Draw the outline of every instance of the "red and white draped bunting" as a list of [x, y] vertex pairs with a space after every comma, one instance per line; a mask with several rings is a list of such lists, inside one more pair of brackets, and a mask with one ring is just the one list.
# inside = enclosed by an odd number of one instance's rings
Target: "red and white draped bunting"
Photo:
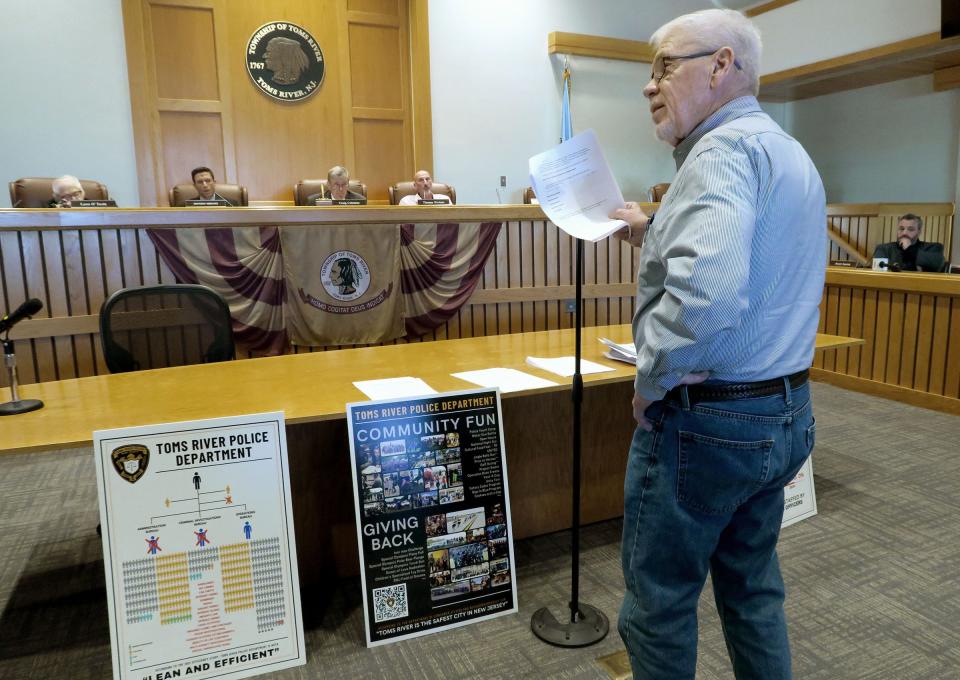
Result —
[[[280, 234], [278, 227], [243, 227], [198, 229], [148, 230], [149, 235], [163, 260], [180, 283], [201, 283], [217, 291], [229, 305], [238, 344], [258, 352], [281, 353], [288, 347], [288, 338], [284, 307], [286, 290]], [[450, 319], [469, 298], [479, 282], [486, 260], [493, 248], [501, 227], [500, 223], [408, 225], [401, 226], [401, 288], [407, 337], [418, 337], [440, 326]]]

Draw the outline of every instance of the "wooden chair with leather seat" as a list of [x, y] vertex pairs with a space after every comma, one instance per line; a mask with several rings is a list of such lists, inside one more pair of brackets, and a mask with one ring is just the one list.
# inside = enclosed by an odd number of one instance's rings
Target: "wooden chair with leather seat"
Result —
[[[389, 201], [391, 205], [398, 205], [401, 199], [405, 196], [417, 193], [413, 181], [405, 181], [399, 182], [388, 188]], [[448, 196], [452, 204], [457, 204], [456, 191], [453, 186], [440, 182], [434, 181], [432, 187], [433, 194], [442, 194]]]
[[656, 203], [661, 202], [663, 197], [669, 188], [671, 183], [658, 183], [649, 188], [649, 193], [650, 201]]
[[[240, 185], [215, 183], [215, 192], [236, 206], [245, 207], [249, 205], [247, 187]], [[168, 191], [168, 202], [171, 207], [184, 207], [187, 200], [193, 200], [199, 198], [199, 194], [192, 183], [176, 185]]]
[[[12, 208], [46, 208], [53, 196], [52, 187], [53, 181], [57, 178], [37, 177], [28, 177], [9, 182], [9, 189]], [[109, 195], [106, 185], [96, 180], [80, 179], [80, 183], [84, 190], [86, 199], [95, 200], [109, 200]]]
[[[322, 195], [326, 192], [328, 183], [326, 179], [302, 179], [294, 185], [294, 202], [296, 206], [305, 206], [312, 205], [307, 199], [312, 195], [318, 194]], [[367, 185], [355, 179], [351, 179], [348, 184], [348, 190], [360, 194], [366, 198], [368, 197], [367, 189]]]

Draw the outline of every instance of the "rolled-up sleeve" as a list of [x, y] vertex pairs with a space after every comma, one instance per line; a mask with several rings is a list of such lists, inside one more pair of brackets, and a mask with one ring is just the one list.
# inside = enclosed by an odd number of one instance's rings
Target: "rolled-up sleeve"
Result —
[[682, 185], [671, 188], [678, 192], [670, 198], [674, 209], [670, 222], [657, 236], [658, 259], [664, 270], [663, 292], [639, 316], [634, 328], [638, 353], [636, 391], [642, 398], [658, 400], [687, 373], [711, 369], [700, 361], [711, 345], [729, 331], [738, 327], [748, 304], [751, 245], [756, 224], [759, 183], [755, 158], [739, 149], [709, 148], [685, 162], [693, 165], [685, 170]]

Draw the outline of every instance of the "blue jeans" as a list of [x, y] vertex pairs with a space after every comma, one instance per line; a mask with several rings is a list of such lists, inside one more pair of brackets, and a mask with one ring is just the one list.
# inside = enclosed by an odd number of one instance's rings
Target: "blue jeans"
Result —
[[625, 476], [625, 507], [622, 558], [626, 589], [618, 626], [629, 654], [635, 680], [694, 678], [696, 669], [697, 603], [709, 570], [728, 651], [737, 679], [779, 680], [791, 678], [790, 653], [783, 607], [784, 587], [775, 550], [783, 514], [784, 486], [794, 477], [814, 446], [815, 429], [808, 384], [791, 390], [787, 384], [785, 394], [748, 399], [688, 404], [657, 401], [646, 412], [654, 431], [635, 430]]

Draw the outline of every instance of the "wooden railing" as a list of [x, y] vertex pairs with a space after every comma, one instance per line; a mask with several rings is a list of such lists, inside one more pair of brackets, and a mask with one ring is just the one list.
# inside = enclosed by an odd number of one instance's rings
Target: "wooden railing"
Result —
[[865, 339], [864, 345], [819, 353], [814, 362], [814, 377], [845, 387], [893, 398], [910, 403], [960, 414], [960, 276], [917, 273], [890, 273], [830, 267], [827, 272], [825, 290], [821, 305], [820, 332]]
[[[107, 373], [100, 348], [97, 319], [100, 305], [110, 293], [124, 287], [175, 281], [158, 256], [144, 228], [274, 225], [319, 229], [328, 224], [393, 224], [412, 221], [474, 222], [501, 221], [504, 225], [475, 294], [446, 325], [415, 341], [499, 334], [570, 327], [574, 321], [567, 305], [574, 297], [573, 240], [546, 220], [539, 206], [446, 207], [442, 208], [305, 208], [189, 210], [159, 209], [144, 210], [0, 211], [0, 308], [10, 309], [29, 297], [40, 297], [45, 306], [38, 318], [19, 324], [14, 333], [21, 382], [28, 383]], [[832, 269], [828, 273], [821, 318], [821, 332], [867, 339], [863, 348], [831, 350], [816, 360], [818, 372], [954, 400], [960, 395], [960, 278], [941, 275], [899, 275]], [[586, 246], [585, 324], [590, 325], [628, 323], [632, 316], [639, 251], [610, 239]], [[942, 241], [949, 253], [953, 210], [952, 204], [828, 205], [829, 224], [862, 258], [869, 258], [876, 243], [893, 240], [897, 217], [906, 211], [925, 217], [924, 239]], [[841, 252], [831, 244], [830, 259], [852, 259]]]
[[[0, 306], [8, 310], [30, 296], [43, 300], [44, 308], [38, 317], [15, 327], [19, 379], [23, 384], [108, 373], [101, 351], [98, 320], [99, 307], [112, 292], [125, 287], [175, 282], [174, 276], [159, 257], [144, 229], [149, 228], [193, 229], [217, 226], [272, 225], [321, 229], [330, 224], [395, 224], [399, 222], [460, 222], [503, 221], [503, 226], [476, 293], [447, 323], [423, 337], [403, 339], [399, 342], [478, 336], [571, 327], [574, 318], [566, 303], [574, 297], [573, 240], [547, 220], [538, 206], [454, 207], [438, 208], [311, 208], [188, 210], [161, 209], [96, 211], [0, 211]], [[605, 240], [585, 247], [585, 324], [594, 325], [625, 323], [631, 320], [639, 251], [614, 240]], [[324, 348], [291, 348], [293, 352], [320, 351]], [[7, 385], [5, 371], [0, 385]]]

